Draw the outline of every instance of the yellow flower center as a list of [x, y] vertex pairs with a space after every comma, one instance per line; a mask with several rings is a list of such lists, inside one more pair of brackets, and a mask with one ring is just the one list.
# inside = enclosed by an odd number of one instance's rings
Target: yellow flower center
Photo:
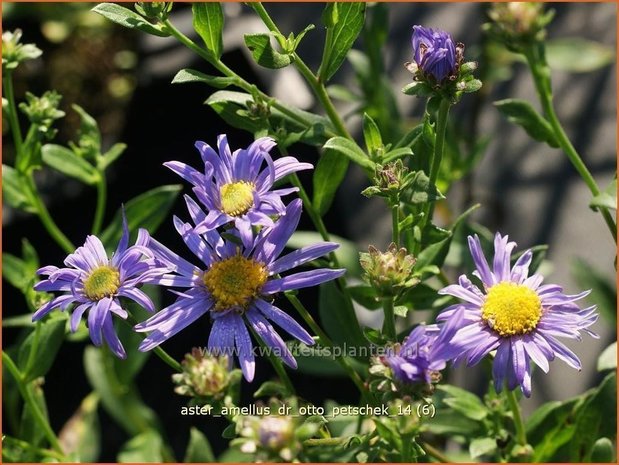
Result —
[[97, 300], [114, 295], [117, 291], [120, 285], [120, 275], [118, 270], [113, 267], [104, 265], [97, 268], [88, 276], [84, 283], [84, 292], [89, 299], [93, 300]]
[[257, 296], [260, 290], [267, 280], [267, 270], [263, 265], [240, 255], [237, 255], [219, 262], [215, 262], [203, 276], [203, 282], [215, 300], [215, 310], [220, 311], [235, 307], [243, 309]]
[[253, 200], [254, 184], [244, 181], [237, 181], [239, 182], [230, 183], [223, 185], [220, 190], [221, 204], [221, 208], [223, 212], [231, 216], [240, 216], [246, 213], [253, 204]]
[[505, 337], [529, 333], [536, 327], [542, 314], [542, 308], [540, 299], [536, 293], [526, 286], [508, 282], [501, 282], [488, 289], [486, 300], [482, 307], [482, 319], [495, 331], [501, 336]]

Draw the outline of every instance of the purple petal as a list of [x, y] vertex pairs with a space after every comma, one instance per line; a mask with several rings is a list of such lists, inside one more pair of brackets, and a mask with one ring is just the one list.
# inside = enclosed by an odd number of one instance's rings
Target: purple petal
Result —
[[286, 215], [279, 219], [276, 223], [274, 227], [257, 242], [254, 256], [257, 260], [267, 264], [271, 263], [281, 252], [298, 225], [301, 213], [302, 203], [300, 199], [294, 199], [288, 206], [286, 210]]
[[508, 340], [502, 341], [497, 350], [493, 364], [493, 374], [495, 390], [498, 393], [502, 391], [505, 377], [507, 372], [512, 370], [512, 367], [509, 365], [511, 348]]
[[109, 312], [109, 309], [112, 302], [111, 298], [107, 297], [100, 300], [94, 305], [90, 309], [88, 317], [88, 326], [90, 337], [95, 346], [101, 346], [103, 342], [102, 333], [103, 326], [106, 316]]
[[319, 269], [297, 273], [281, 278], [268, 281], [262, 288], [262, 292], [266, 294], [271, 294], [284, 291], [314, 286], [340, 277], [344, 275], [346, 271], [345, 269]]
[[77, 331], [78, 326], [80, 322], [84, 312], [93, 305], [91, 302], [87, 302], [76, 307], [71, 314], [70, 325], [71, 332]]
[[253, 346], [249, 334], [241, 317], [235, 313], [231, 313], [229, 318], [231, 318], [234, 327], [235, 343], [238, 350], [238, 355], [239, 363], [245, 379], [249, 382], [253, 381], [255, 370], [255, 364], [253, 350]]
[[450, 285], [438, 291], [439, 294], [444, 295], [451, 295], [459, 298], [467, 302], [477, 305], [481, 307], [484, 303], [481, 297], [469, 290], [459, 285]]
[[298, 340], [309, 346], [314, 345], [315, 342], [311, 336], [301, 325], [285, 312], [278, 308], [260, 299], [256, 299], [254, 302], [255, 307], [267, 318], [289, 334]]
[[275, 351], [274, 355], [280, 358], [289, 366], [294, 369], [296, 369], [297, 365], [296, 361], [290, 352], [285, 343], [275, 330], [257, 310], [251, 309], [244, 314], [252, 327], [265, 344]]
[[522, 337], [523, 340], [524, 348], [529, 357], [534, 361], [536, 365], [540, 367], [544, 373], [548, 373], [549, 369], [549, 363], [543, 352], [539, 349], [537, 345], [528, 334]]
[[164, 166], [170, 169], [184, 179], [190, 183], [195, 186], [199, 186], [203, 184], [205, 176], [193, 168], [189, 166], [184, 163], [176, 161], [171, 161], [163, 163]]
[[108, 312], [103, 323], [103, 334], [108, 345], [113, 353], [118, 357], [122, 359], [126, 359], [126, 354], [125, 350], [116, 333], [115, 332], [114, 328], [111, 314]]
[[154, 312], [154, 305], [151, 299], [144, 292], [139, 289], [135, 288], [123, 288], [121, 287], [118, 292], [118, 295], [126, 297], [136, 302], [142, 307], [150, 312]]
[[209, 335], [208, 344], [209, 351], [216, 355], [220, 355], [224, 354], [232, 357], [234, 350], [234, 337], [235, 327], [232, 319], [227, 314], [215, 319]]
[[331, 242], [323, 242], [298, 249], [274, 261], [269, 267], [269, 269], [271, 274], [278, 274], [323, 256], [338, 248], [339, 244]]
[[493, 275], [490, 270], [488, 263], [483, 253], [478, 235], [472, 236], [474, 237], [468, 236], [468, 242], [470, 251], [477, 270], [483, 283], [487, 288], [496, 283]]
[[69, 295], [62, 295], [53, 299], [45, 304], [41, 307], [33, 314], [32, 319], [33, 322], [41, 319], [42, 318], [54, 309], [58, 307], [62, 307], [64, 308], [77, 299], [70, 293]]

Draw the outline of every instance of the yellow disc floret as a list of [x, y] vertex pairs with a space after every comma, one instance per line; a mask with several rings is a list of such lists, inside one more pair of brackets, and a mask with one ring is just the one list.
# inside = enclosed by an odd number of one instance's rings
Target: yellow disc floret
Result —
[[84, 292], [89, 299], [93, 300], [97, 300], [114, 295], [117, 291], [120, 285], [120, 275], [118, 270], [111, 266], [104, 265], [94, 269], [85, 281], [83, 286]]
[[251, 259], [246, 258], [241, 255], [237, 255], [215, 263], [203, 274], [203, 281], [208, 290], [214, 298], [216, 311], [222, 311], [230, 308], [245, 309], [252, 299], [256, 297], [267, 280], [267, 270], [263, 265]]
[[531, 289], [526, 286], [510, 282], [502, 282], [488, 288], [486, 300], [482, 307], [482, 319], [495, 331], [501, 336], [507, 337], [515, 335], [522, 335], [530, 332], [535, 329], [542, 315], [542, 308], [539, 296]]
[[223, 212], [231, 216], [240, 216], [246, 213], [253, 204], [253, 200], [254, 184], [244, 181], [236, 182], [225, 184], [220, 188], [221, 208]]

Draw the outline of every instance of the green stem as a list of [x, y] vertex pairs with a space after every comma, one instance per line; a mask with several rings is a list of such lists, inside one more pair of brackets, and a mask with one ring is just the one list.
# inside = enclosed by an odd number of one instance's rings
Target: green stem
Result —
[[512, 412], [515, 426], [516, 430], [516, 439], [519, 445], [526, 446], [527, 444], [526, 432], [521, 413], [519, 405], [515, 395], [515, 391], [506, 389], [506, 393], [509, 405]]
[[33, 340], [28, 357], [25, 370], [24, 371], [26, 374], [31, 372], [36, 360], [36, 356], [38, 351], [38, 344], [39, 346], [41, 327], [42, 323], [39, 321], [37, 321], [35, 327]]
[[105, 173], [101, 170], [99, 173], [99, 179], [96, 184], [97, 192], [97, 201], [95, 213], [93, 223], [92, 230], [92, 234], [95, 235], [99, 234], [102, 226], [105, 211], [107, 196], [107, 189]]
[[314, 438], [308, 439], [303, 441], [303, 445], [311, 447], [314, 446], [327, 446], [325, 447], [334, 446], [342, 446], [346, 444], [350, 439], [349, 437], [335, 437], [331, 438]]
[[[288, 108], [261, 91], [240, 76], [227, 66], [219, 59], [215, 59], [209, 52], [198, 45], [176, 28], [169, 20], [165, 20], [164, 24], [171, 35], [188, 48], [212, 65], [225, 76], [230, 77], [235, 79], [235, 84], [240, 88], [253, 95], [257, 95], [264, 100], [269, 101], [272, 106], [293, 120], [308, 128], [312, 126], [311, 122]], [[330, 136], [336, 135], [327, 129], [326, 133]]]
[[[285, 294], [287, 298], [302, 318], [317, 336], [318, 336], [320, 344], [325, 347], [333, 348], [334, 344], [332, 341], [320, 327], [308, 311], [299, 300], [297, 297], [290, 293], [286, 292]], [[370, 393], [366, 389], [364, 384], [358, 373], [351, 367], [347, 360], [345, 355], [335, 358], [339, 362], [358, 389], [365, 401], [372, 404], [374, 403]]]
[[52, 450], [39, 448], [34, 446], [27, 442], [19, 439], [4, 435], [2, 441], [3, 446], [6, 445], [15, 447], [23, 450], [27, 450], [40, 455], [46, 457], [52, 458], [57, 460], [63, 462], [67, 460], [64, 455]]
[[[181, 373], [183, 370], [182, 365], [178, 362], [164, 350], [158, 346], [151, 350], [164, 362], [176, 371]], [[131, 315], [129, 314], [126, 320], [121, 320], [123, 321], [132, 328], [134, 326], [138, 323], [136, 319]]]
[[382, 331], [387, 336], [390, 341], [395, 341], [396, 337], [395, 319], [394, 308], [394, 301], [393, 297], [388, 297], [383, 299], [382, 299], [384, 315], [384, 319]]
[[[294, 65], [307, 81], [316, 96], [321, 103], [338, 134], [343, 137], [353, 140], [333, 104], [328, 94], [324, 85], [297, 54], [293, 51], [292, 55], [294, 59]], [[270, 31], [280, 36], [282, 35], [277, 26], [270, 17], [268, 13], [260, 2], [252, 2], [250, 5], [256, 12]]]
[[399, 220], [399, 200], [396, 198], [391, 208], [392, 216], [392, 240], [398, 247], [400, 243]]
[[14, 140], [16, 155], [18, 158], [21, 153], [23, 142], [17, 114], [17, 108], [15, 102], [14, 91], [12, 79], [12, 73], [7, 70], [3, 80], [5, 98], [7, 99], [8, 103], [9, 122]]
[[72, 243], [58, 227], [52, 218], [44, 203], [42, 202], [31, 173], [27, 175], [22, 175], [23, 184], [26, 189], [28, 197], [35, 208], [40, 220], [49, 234], [64, 251], [69, 254], [75, 252], [75, 247]]
[[421, 445], [428, 455], [434, 458], [440, 462], [443, 463], [452, 463], [454, 462], [447, 457], [441, 452], [440, 451], [429, 444], [425, 442], [422, 442]]
[[8, 354], [3, 351], [2, 356], [3, 365], [9, 371], [16, 381], [20, 392], [24, 401], [29, 407], [36, 421], [53, 449], [60, 454], [64, 454], [58, 439], [52, 429], [48, 422], [39, 408], [28, 386], [25, 382], [22, 374]]
[[[524, 53], [531, 71], [539, 99], [544, 113], [553, 130], [555, 136], [559, 145], [581, 177], [591, 192], [593, 196], [598, 196], [601, 192], [595, 180], [569, 139], [562, 126], [555, 112], [550, 84], [549, 72], [542, 52], [537, 51], [534, 46], [525, 50]], [[607, 208], [598, 207], [615, 241], [617, 240], [617, 228], [611, 214]]]
[[[430, 165], [429, 186], [435, 186], [440, 170], [443, 154], [448, 115], [451, 102], [447, 99], [442, 99], [439, 106], [436, 123], [436, 134], [434, 148], [434, 153]], [[422, 235], [426, 225], [431, 221], [434, 208], [434, 201], [428, 201], [423, 208], [423, 216], [420, 224]], [[420, 252], [421, 243], [416, 243], [415, 248], [413, 253], [416, 255]]]

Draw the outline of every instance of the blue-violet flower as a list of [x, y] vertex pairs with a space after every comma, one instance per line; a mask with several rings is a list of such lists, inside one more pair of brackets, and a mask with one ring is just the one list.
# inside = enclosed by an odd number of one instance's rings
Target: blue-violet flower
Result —
[[499, 393], [506, 379], [508, 389], [512, 390], [519, 386], [526, 397], [531, 395], [531, 360], [545, 372], [549, 371], [549, 362], [557, 357], [579, 371], [582, 366], [577, 356], [556, 338], [565, 337], [580, 340], [580, 330], [597, 338], [588, 328], [598, 319], [595, 305], [581, 310], [575, 302], [588, 295], [590, 290], [574, 295], [566, 295], [560, 286], [552, 284], [541, 285], [544, 278], [538, 274], [528, 275], [533, 253], [527, 249], [510, 268], [510, 258], [516, 243], [497, 233], [494, 242], [495, 251], [492, 270], [485, 259], [478, 236], [468, 238], [469, 247], [476, 267], [474, 274], [481, 282], [481, 287], [475, 284], [465, 275], [460, 276], [459, 283], [445, 287], [439, 293], [455, 296], [464, 302], [446, 308], [436, 319], [445, 321], [455, 317], [459, 319], [458, 329], [442, 355], [457, 362], [465, 360], [469, 366], [475, 364], [492, 351], [496, 350], [493, 366], [494, 389]]
[[97, 346], [102, 346], [104, 338], [114, 355], [125, 359], [126, 353], [114, 329], [112, 318], [113, 314], [123, 319], [127, 319], [128, 313], [121, 304], [119, 297], [126, 297], [136, 302], [150, 312], [154, 311], [153, 301], [137, 287], [153, 276], [161, 275], [170, 270], [157, 267], [152, 252], [145, 246], [148, 235], [144, 229], [140, 230], [135, 245], [128, 247], [129, 233], [126, 221], [123, 215], [123, 233], [114, 254], [109, 259], [100, 239], [92, 234], [88, 236], [84, 245], [65, 258], [64, 263], [67, 267], [46, 266], [39, 269], [36, 273], [48, 276], [33, 287], [38, 291], [61, 291], [66, 293], [53, 299], [42, 306], [33, 314], [32, 321], [38, 321], [54, 309], [59, 308], [63, 311], [73, 304], [77, 305], [72, 312], [70, 320], [70, 330], [75, 332], [84, 313], [88, 310], [88, 328], [92, 342]]
[[456, 70], [458, 62], [458, 56], [457, 49], [451, 37], [448, 33], [441, 30], [428, 28], [417, 25], [413, 27], [412, 44], [414, 56], [414, 60], [418, 68], [426, 75], [432, 76], [437, 83], [439, 83], [449, 76], [454, 74]]
[[[200, 152], [204, 165], [204, 174], [178, 161], [167, 162], [163, 164], [192, 184], [195, 195], [208, 211], [208, 215], [196, 225], [196, 233], [203, 233], [233, 221], [246, 248], [252, 243], [252, 225], [273, 226], [271, 215], [283, 215], [286, 209], [280, 197], [298, 191], [297, 187], [272, 190], [274, 183], [289, 174], [302, 170], [314, 168], [310, 163], [301, 163], [294, 157], [286, 156], [273, 161], [268, 152], [277, 144], [269, 137], [259, 138], [245, 149], [241, 149], [231, 152], [226, 135], [219, 135], [217, 142], [218, 154], [211, 146], [201, 141], [196, 142], [196, 147]], [[266, 163], [265, 169], [261, 167]]]
[[[272, 228], [263, 228], [252, 241], [249, 247], [242, 246], [212, 230], [200, 236], [190, 224], [174, 218], [175, 227], [188, 247], [203, 263], [203, 267], [196, 267], [176, 254], [151, 237], [148, 245], [158, 258], [176, 272], [154, 279], [157, 284], [185, 288], [175, 302], [136, 327], [136, 331], [152, 331], [139, 347], [143, 352], [152, 349], [171, 337], [208, 312], [213, 321], [208, 343], [209, 350], [216, 354], [237, 355], [245, 378], [249, 381], [253, 380], [255, 368], [253, 346], [246, 325], [250, 326], [266, 345], [290, 367], [296, 368], [296, 362], [286, 345], [269, 321], [273, 322], [296, 339], [308, 345], [314, 344], [312, 337], [294, 319], [271, 303], [273, 296], [279, 292], [317, 285], [341, 276], [346, 270], [316, 269], [279, 277], [281, 273], [333, 251], [339, 245], [326, 242], [304, 247], [278, 258], [298, 224], [301, 213], [301, 202], [298, 198], [289, 204], [284, 214]], [[206, 216], [195, 201], [186, 195], [187, 206], [195, 225], [204, 223]]]

